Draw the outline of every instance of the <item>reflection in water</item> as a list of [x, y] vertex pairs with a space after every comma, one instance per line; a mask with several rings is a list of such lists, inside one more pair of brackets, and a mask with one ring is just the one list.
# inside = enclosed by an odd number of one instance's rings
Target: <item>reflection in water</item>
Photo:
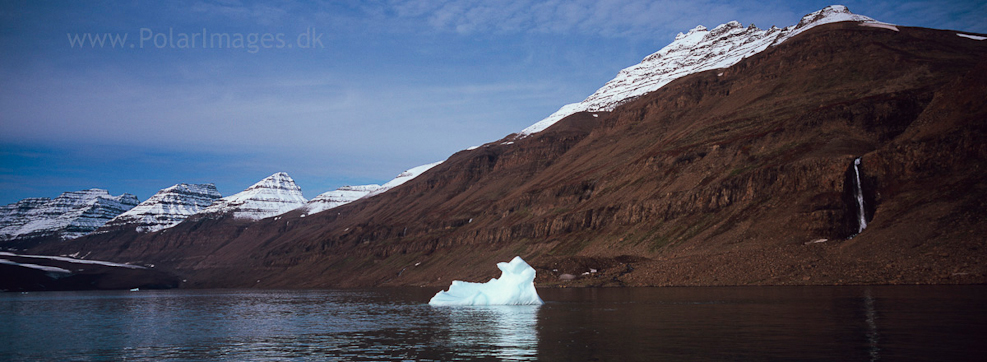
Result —
[[480, 351], [489, 349], [495, 357], [506, 360], [536, 360], [538, 340], [537, 329], [537, 315], [540, 305], [526, 305], [522, 306], [473, 306], [449, 307], [450, 316], [449, 335], [451, 344], [458, 349], [470, 349]]
[[879, 360], [879, 352], [880, 348], [878, 347], [879, 337], [876, 322], [876, 310], [874, 304], [874, 300], [871, 289], [868, 287], [865, 291], [864, 306], [865, 304], [867, 331], [867, 335], [870, 349], [869, 350], [871, 361], [875, 361]]
[[0, 293], [0, 361], [86, 361], [97, 360], [158, 361], [266, 361], [349, 360], [396, 361], [510, 360], [570, 361], [597, 360], [626, 362], [664, 360], [674, 361], [769, 360], [825, 361], [910, 360], [983, 361], [987, 351], [987, 286], [874, 287], [647, 288], [583, 289], [548, 289], [538, 291], [549, 303], [539, 306], [433, 307], [425, 303], [436, 290], [417, 288], [333, 291], [189, 291]]

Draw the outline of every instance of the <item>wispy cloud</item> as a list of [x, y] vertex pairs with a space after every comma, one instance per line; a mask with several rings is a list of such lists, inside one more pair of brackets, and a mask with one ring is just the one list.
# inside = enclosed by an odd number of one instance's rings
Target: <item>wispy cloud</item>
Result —
[[908, 26], [917, 26], [968, 31], [972, 32], [987, 33], [987, 2], [979, 1], [953, 1], [947, 2], [923, 0], [919, 1], [896, 1], [862, 2], [857, 6], [864, 7], [867, 11], [866, 15], [873, 17], [880, 20]]
[[263, 3], [254, 3], [246, 4], [240, 1], [199, 1], [188, 7], [192, 12], [210, 16], [226, 17], [234, 21], [240, 22], [244, 21], [266, 26], [281, 24], [289, 17], [289, 11], [285, 8], [289, 8], [288, 2], [282, 3], [282, 6], [274, 6]]
[[[489, 1], [452, 0], [444, 1], [410, 0], [398, 0], [388, 3], [395, 17], [420, 20], [436, 29], [467, 34], [492, 32], [511, 33], [529, 32], [559, 34], [573, 34], [603, 36], [636, 36], [674, 29], [688, 30], [700, 22], [707, 21], [711, 24], [738, 19], [742, 16], [758, 13], [762, 19], [767, 15], [778, 15], [779, 8], [760, 3], [755, 6], [737, 2], [726, 2], [695, 0], [665, 0], [661, 1], [639, 0], [614, 0], [606, 1], [584, 0], [558, 1], [513, 1], [509, 0]], [[785, 14], [791, 13], [786, 6], [779, 11]]]
[[[803, 15], [831, 4], [825, 1], [776, 1], [772, 0], [755, 2], [696, 0], [552, 0], [548, 1], [508, 0], [475, 1], [469, 0], [432, 1], [427, 0], [392, 0], [384, 6], [394, 18], [418, 21], [436, 30], [465, 34], [488, 33], [520, 33], [573, 34], [612, 37], [630, 37], [688, 30], [699, 24], [713, 26], [732, 20], [757, 24], [762, 27], [793, 25]], [[954, 1], [947, 3], [940, 1], [850, 1], [840, 2], [849, 6], [851, 10], [880, 20], [912, 25], [945, 28], [979, 32], [987, 31], [987, 3], [980, 1]]]

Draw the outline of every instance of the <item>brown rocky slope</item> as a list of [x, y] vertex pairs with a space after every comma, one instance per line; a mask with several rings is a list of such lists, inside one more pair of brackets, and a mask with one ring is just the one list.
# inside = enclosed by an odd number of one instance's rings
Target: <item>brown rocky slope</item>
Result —
[[[949, 31], [899, 27], [899, 31], [840, 23], [817, 27], [729, 68], [690, 75], [608, 113], [577, 113], [541, 133], [523, 138], [509, 137], [473, 150], [463, 151], [410, 182], [384, 194], [304, 218], [297, 212], [255, 222], [199, 217], [162, 232], [146, 234], [118, 230], [39, 248], [36, 252], [89, 254], [92, 259], [154, 264], [186, 276], [191, 287], [343, 287], [397, 285], [447, 285], [452, 278], [479, 281], [496, 276], [494, 264], [519, 254], [538, 269], [538, 285], [747, 285], [930, 283], [984, 283], [987, 279], [987, 144], [987, 42], [962, 38]], [[851, 165], [860, 156], [868, 225], [859, 236]]]

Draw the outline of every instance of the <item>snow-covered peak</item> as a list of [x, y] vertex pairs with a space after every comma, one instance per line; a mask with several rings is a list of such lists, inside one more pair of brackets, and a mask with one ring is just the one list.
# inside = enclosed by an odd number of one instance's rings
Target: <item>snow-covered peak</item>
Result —
[[840, 5], [832, 5], [818, 11], [805, 15], [798, 24], [785, 28], [786, 32], [777, 41], [778, 44], [805, 31], [814, 27], [826, 24], [838, 22], [850, 21], [862, 23], [877, 23], [884, 24], [869, 17], [852, 13], [846, 6]]
[[214, 184], [191, 184], [181, 183], [161, 190], [147, 200], [126, 212], [109, 221], [105, 227], [135, 227], [138, 232], [149, 232], [158, 231], [176, 225], [190, 216], [203, 210], [222, 197]]
[[300, 188], [294, 182], [292, 178], [286, 172], [279, 172], [265, 178], [246, 189], [246, 191], [260, 189], [279, 189], [300, 191]]
[[794, 28], [800, 28], [816, 26], [824, 24], [844, 21], [871, 22], [875, 20], [864, 15], [853, 14], [845, 5], [831, 5], [815, 12], [804, 15], [798, 24]]
[[282, 214], [304, 205], [307, 201], [302, 194], [301, 190], [287, 173], [278, 172], [260, 181], [241, 192], [218, 200], [201, 212], [205, 214], [221, 214], [232, 213], [237, 218], [257, 220]]
[[622, 104], [654, 91], [679, 78], [704, 71], [729, 67], [772, 46], [777, 45], [813, 27], [834, 22], [851, 21], [867, 24], [884, 24], [865, 16], [853, 14], [843, 5], [834, 5], [806, 15], [795, 25], [780, 29], [775, 27], [765, 30], [760, 29], [752, 24], [746, 28], [739, 22], [733, 21], [717, 26], [710, 30], [701, 25], [694, 28], [687, 33], [679, 33], [671, 44], [644, 58], [641, 63], [621, 70], [615, 78], [581, 102], [565, 105], [553, 114], [521, 131], [518, 137], [524, 137], [544, 130], [565, 117], [578, 112], [610, 111]]
[[26, 199], [14, 204], [8, 205], [0, 209], [0, 240], [20, 239], [58, 235], [63, 239], [71, 239], [80, 237], [94, 231], [116, 216], [136, 206], [140, 202], [135, 195], [125, 193], [119, 196], [112, 196], [106, 190], [94, 189], [66, 192], [54, 199], [38, 198]]

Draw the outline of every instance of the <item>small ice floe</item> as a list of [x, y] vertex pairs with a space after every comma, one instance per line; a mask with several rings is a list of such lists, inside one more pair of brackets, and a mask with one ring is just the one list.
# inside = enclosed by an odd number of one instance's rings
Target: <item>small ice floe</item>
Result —
[[447, 291], [439, 291], [428, 303], [434, 306], [480, 305], [539, 305], [543, 303], [534, 287], [535, 270], [518, 256], [508, 262], [501, 262], [496, 265], [502, 272], [501, 277], [492, 279], [486, 283], [474, 283], [454, 280]]
[[974, 40], [982, 41], [983, 40], [987, 40], [987, 37], [983, 36], [979, 36], [968, 34], [958, 33], [955, 35], [962, 37]]

